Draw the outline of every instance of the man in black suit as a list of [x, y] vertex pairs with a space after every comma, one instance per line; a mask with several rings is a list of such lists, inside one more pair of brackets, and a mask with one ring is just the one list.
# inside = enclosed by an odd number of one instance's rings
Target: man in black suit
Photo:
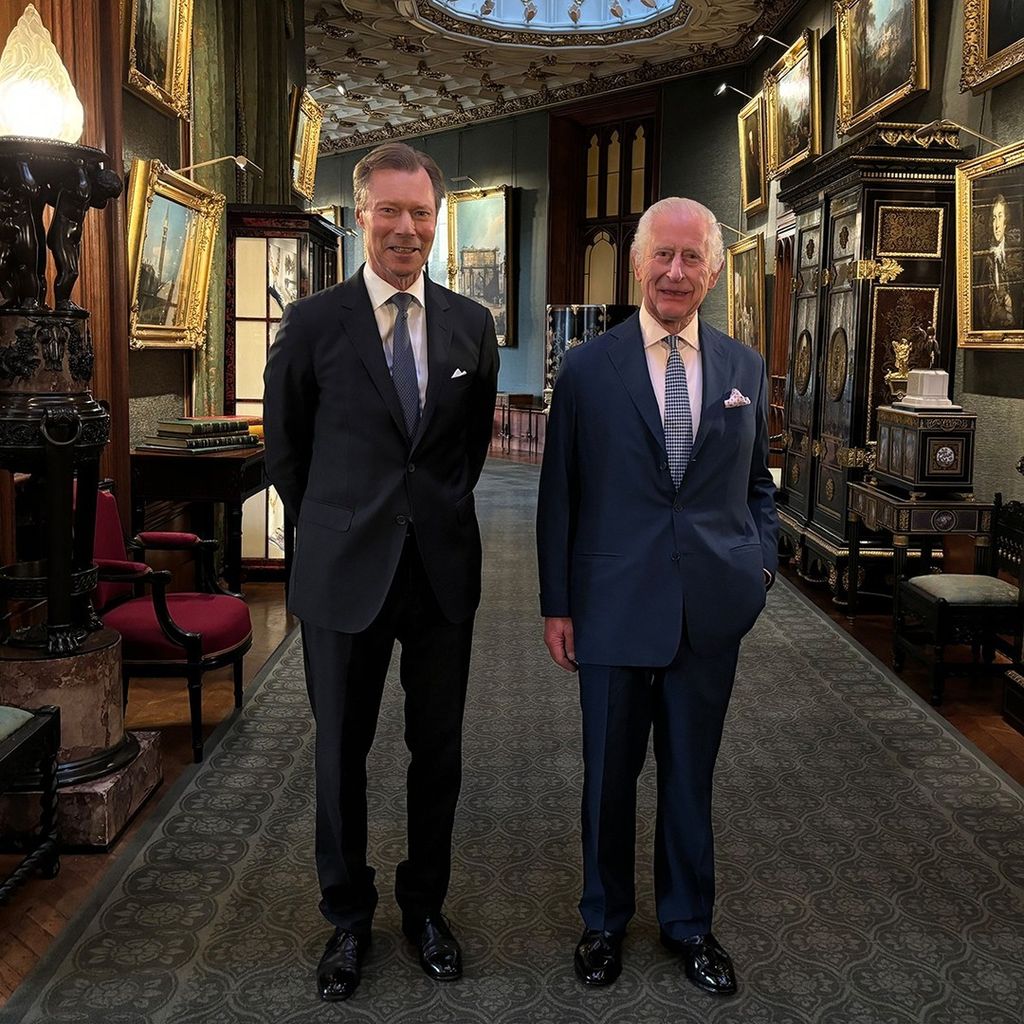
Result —
[[297, 529], [288, 606], [302, 621], [307, 686], [316, 722], [316, 858], [322, 896], [321, 911], [335, 929], [316, 972], [321, 1000], [348, 999], [359, 982], [378, 896], [367, 854], [366, 759], [374, 737], [385, 678], [396, 639], [402, 647], [400, 676], [405, 695], [405, 737], [412, 756], [407, 779], [407, 859], [397, 867], [395, 890], [406, 935], [417, 947], [426, 974], [440, 982], [461, 976], [461, 950], [441, 912], [449, 881], [453, 824], [461, 780], [461, 737], [474, 615], [480, 596], [481, 547], [472, 494], [489, 448], [499, 359], [492, 316], [483, 307], [432, 282], [423, 274], [444, 192], [443, 175], [429, 156], [398, 143], [382, 145], [360, 160], [353, 175], [357, 223], [363, 228], [368, 261], [347, 281], [288, 305], [266, 366], [264, 410], [268, 473]]

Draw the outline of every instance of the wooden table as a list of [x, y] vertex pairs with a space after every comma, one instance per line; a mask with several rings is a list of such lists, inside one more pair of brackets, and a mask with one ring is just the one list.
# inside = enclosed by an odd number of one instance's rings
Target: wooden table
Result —
[[242, 505], [247, 498], [264, 490], [269, 486], [264, 463], [264, 449], [262, 445], [252, 449], [235, 449], [194, 454], [133, 448], [131, 457], [133, 532], [144, 530], [146, 502], [162, 500], [196, 503], [209, 509], [212, 524], [212, 504], [221, 503], [225, 508], [224, 577], [233, 591], [240, 591], [242, 550]]
[[858, 564], [862, 522], [870, 530], [890, 533], [893, 540], [893, 594], [895, 611], [900, 581], [905, 575], [908, 548], [912, 539], [916, 539], [923, 547], [922, 572], [926, 571], [932, 542], [948, 535], [972, 535], [975, 542], [975, 573], [987, 571], [990, 549], [993, 503], [975, 501], [972, 495], [948, 494], [935, 497], [910, 495], [865, 483], [850, 483], [848, 511], [850, 543], [848, 565], [848, 616], [856, 614], [858, 583]]

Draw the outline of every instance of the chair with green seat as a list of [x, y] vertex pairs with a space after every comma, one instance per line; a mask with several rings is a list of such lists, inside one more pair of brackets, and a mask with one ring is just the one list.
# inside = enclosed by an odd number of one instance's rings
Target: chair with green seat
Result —
[[54, 878], [59, 870], [57, 815], [57, 759], [60, 743], [60, 710], [53, 705], [31, 710], [0, 705], [0, 793], [40, 791], [40, 813], [38, 826], [29, 832], [0, 836], [0, 850], [21, 854], [22, 858], [5, 878], [0, 878], [0, 904], [5, 903], [16, 888], [37, 871], [47, 878]]
[[[946, 675], [991, 672], [997, 650], [1009, 660], [1011, 668], [1020, 667], [1024, 656], [1024, 504], [1016, 500], [1003, 505], [998, 493], [993, 510], [991, 545], [991, 574], [939, 574], [918, 576], [899, 583], [894, 619], [893, 667], [901, 672], [907, 655], [930, 666], [932, 704], [938, 706], [942, 702]], [[970, 645], [973, 655], [971, 663], [947, 661], [945, 654], [947, 646]]]

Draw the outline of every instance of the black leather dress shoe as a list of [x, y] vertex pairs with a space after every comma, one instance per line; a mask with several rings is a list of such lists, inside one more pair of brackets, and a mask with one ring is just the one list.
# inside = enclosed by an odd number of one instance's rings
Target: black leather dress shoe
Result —
[[462, 977], [462, 954], [461, 949], [444, 917], [439, 914], [430, 914], [420, 920], [414, 921], [406, 919], [403, 924], [403, 930], [409, 941], [418, 947], [420, 956], [420, 963], [426, 975], [436, 981], [450, 981]]
[[358, 987], [361, 967], [370, 945], [370, 934], [358, 933], [337, 929], [327, 944], [317, 968], [317, 978], [320, 1000], [330, 1002], [347, 1000]]
[[623, 934], [593, 929], [587, 929], [583, 933], [574, 953], [574, 968], [577, 976], [585, 985], [600, 986], [612, 984], [621, 973], [622, 963], [621, 949]]
[[660, 940], [664, 946], [682, 956], [686, 975], [693, 984], [704, 991], [718, 995], [732, 995], [738, 990], [731, 957], [710, 933], [682, 940], [673, 939], [662, 931]]

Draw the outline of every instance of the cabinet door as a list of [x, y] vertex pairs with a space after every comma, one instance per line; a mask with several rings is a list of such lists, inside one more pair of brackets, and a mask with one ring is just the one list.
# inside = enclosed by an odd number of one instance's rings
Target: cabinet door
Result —
[[817, 207], [798, 216], [794, 276], [794, 307], [790, 351], [789, 374], [786, 409], [787, 421], [787, 443], [784, 466], [783, 483], [790, 512], [802, 521], [808, 516], [811, 481], [811, 451], [814, 438], [813, 424], [816, 383], [815, 369], [818, 359], [818, 323], [821, 253], [821, 210]]
[[824, 305], [822, 340], [817, 368], [818, 398], [817, 433], [812, 454], [815, 463], [812, 520], [823, 531], [840, 541], [846, 537], [846, 498], [849, 452], [853, 444], [853, 405], [857, 378], [859, 310], [862, 283], [856, 278], [856, 266], [861, 247], [862, 212], [860, 188], [830, 198], [828, 212], [826, 279], [828, 283]]

